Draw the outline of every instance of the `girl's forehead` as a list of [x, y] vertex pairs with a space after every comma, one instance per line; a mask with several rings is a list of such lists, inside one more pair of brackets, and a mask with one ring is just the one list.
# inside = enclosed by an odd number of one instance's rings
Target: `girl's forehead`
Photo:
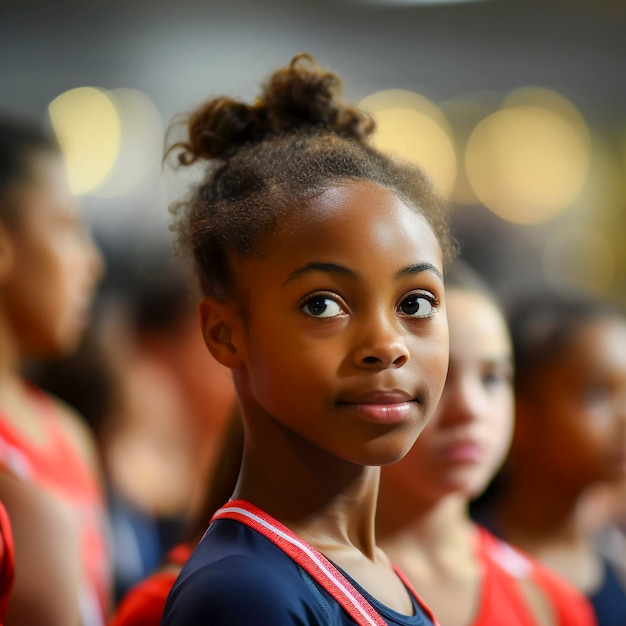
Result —
[[329, 266], [333, 265], [335, 274], [339, 266], [345, 275], [350, 274], [354, 277], [376, 274], [380, 281], [396, 280], [401, 273], [414, 273], [417, 266], [429, 266], [442, 283], [442, 255], [438, 240], [427, 222], [419, 213], [391, 191], [373, 183], [359, 181], [337, 185], [318, 195], [299, 212], [293, 212], [269, 238], [261, 255], [255, 259], [242, 259], [236, 265], [247, 273], [255, 267], [254, 273], [270, 271], [272, 279], [286, 281], [293, 273], [302, 274], [301, 268]]
[[373, 208], [391, 201], [402, 205], [414, 213], [419, 214], [417, 209], [402, 199], [395, 191], [375, 182], [363, 179], [344, 179], [336, 181], [311, 198], [308, 204], [309, 209], [321, 215], [326, 214], [330, 216], [355, 207], [355, 202], [364, 211], [368, 208]]
[[481, 356], [498, 357], [511, 354], [511, 344], [508, 330], [503, 314], [496, 304], [486, 295], [475, 290], [452, 287], [447, 287], [446, 292], [446, 305], [451, 341], [451, 356], [470, 353]]
[[330, 230], [350, 232], [361, 230], [366, 234], [370, 233], [380, 238], [387, 234], [392, 237], [398, 232], [404, 232], [418, 239], [423, 238], [425, 229], [434, 237], [434, 233], [419, 209], [404, 200], [392, 190], [370, 181], [362, 180], [348, 180], [337, 182], [313, 197], [298, 210], [292, 211], [284, 222], [288, 231], [294, 233], [301, 231], [309, 232]]

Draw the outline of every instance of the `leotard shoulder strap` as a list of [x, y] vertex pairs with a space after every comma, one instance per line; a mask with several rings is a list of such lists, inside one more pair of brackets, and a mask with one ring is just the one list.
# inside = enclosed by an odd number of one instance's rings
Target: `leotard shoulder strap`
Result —
[[[363, 596], [324, 555], [280, 522], [246, 500], [232, 500], [216, 512], [210, 522], [219, 519], [230, 519], [238, 521], [249, 526], [271, 541], [281, 549], [319, 583], [341, 606], [359, 626], [387, 626], [383, 619]], [[432, 614], [413, 590], [406, 578], [398, 569], [394, 568], [403, 582], [415, 596], [424, 611], [436, 626], [438, 625]]]

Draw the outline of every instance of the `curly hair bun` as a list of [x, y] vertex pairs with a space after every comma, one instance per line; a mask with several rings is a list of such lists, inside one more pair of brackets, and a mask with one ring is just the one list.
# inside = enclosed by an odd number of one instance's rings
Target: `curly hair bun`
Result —
[[289, 66], [274, 72], [264, 89], [261, 98], [262, 106], [268, 111], [268, 119], [271, 131], [275, 133], [295, 131], [309, 127], [322, 128], [363, 142], [374, 131], [374, 122], [371, 116], [358, 108], [342, 102], [340, 97], [341, 81], [338, 75], [321, 70], [310, 55], [303, 53], [293, 58]]
[[176, 148], [183, 149], [177, 158], [182, 165], [189, 165], [200, 159], [226, 159], [245, 144], [256, 143], [273, 136], [310, 130], [331, 132], [364, 143], [374, 130], [374, 120], [368, 113], [343, 102], [340, 97], [341, 81], [338, 75], [322, 70], [310, 55], [302, 53], [293, 58], [289, 65], [274, 72], [264, 86], [260, 96], [254, 104], [250, 105], [225, 97], [219, 97], [206, 102], [190, 114], [186, 120], [188, 131], [188, 141], [176, 143], [168, 149], [167, 153]]

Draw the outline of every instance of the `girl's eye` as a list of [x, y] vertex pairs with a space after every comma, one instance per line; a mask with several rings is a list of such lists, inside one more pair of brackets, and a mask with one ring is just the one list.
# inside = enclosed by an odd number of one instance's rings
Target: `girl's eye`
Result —
[[415, 293], [408, 296], [401, 302], [398, 308], [404, 314], [416, 318], [430, 317], [434, 310], [434, 304], [432, 298], [422, 294]]
[[497, 376], [494, 372], [490, 372], [483, 375], [482, 382], [485, 387], [493, 387], [501, 381], [501, 378]]
[[498, 387], [502, 385], [508, 385], [510, 382], [508, 378], [504, 375], [500, 374], [496, 372], [492, 372], [484, 375], [482, 381], [484, 387], [489, 388], [493, 388]]
[[344, 312], [341, 306], [334, 300], [326, 296], [320, 295], [319, 296], [315, 296], [307, 300], [302, 307], [302, 311], [311, 316], [319, 318], [330, 318], [339, 316]]
[[503, 386], [511, 386], [513, 376], [512, 367], [507, 364], [500, 365], [492, 365], [482, 373], [482, 383], [485, 388], [493, 388]]

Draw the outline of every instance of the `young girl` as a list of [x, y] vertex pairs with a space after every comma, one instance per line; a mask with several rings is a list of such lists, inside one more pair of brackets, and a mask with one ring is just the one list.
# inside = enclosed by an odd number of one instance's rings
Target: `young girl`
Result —
[[446, 271], [446, 304], [450, 334], [450, 362], [447, 382], [436, 412], [410, 452], [403, 460], [383, 469], [377, 522], [381, 545], [391, 559], [401, 567], [432, 608], [443, 626], [486, 626], [589, 625], [594, 623], [590, 607], [578, 592], [549, 572], [535, 560], [519, 552], [471, 522], [468, 513], [468, 500], [482, 491], [503, 460], [509, 446], [513, 422], [512, 358], [511, 343], [503, 315], [486, 285], [470, 268], [458, 262]]
[[626, 319], [622, 312], [606, 303], [581, 297], [560, 297], [549, 294], [540, 294], [517, 305], [510, 318], [516, 365], [516, 400], [517, 422], [511, 453], [496, 491], [497, 496], [486, 517], [486, 522], [501, 536], [536, 556], [590, 597], [600, 626], [626, 624], [626, 564], [615, 559], [617, 552], [602, 554], [593, 544], [579, 510], [591, 488], [603, 482], [619, 483], [626, 475]]
[[421, 172], [398, 165], [366, 144], [374, 125], [369, 116], [338, 101], [338, 77], [315, 68], [309, 57], [301, 56], [273, 75], [253, 107], [225, 98], [212, 99], [189, 117], [189, 140], [182, 144], [181, 164], [207, 159], [211, 165], [207, 177], [177, 214], [180, 243], [191, 253], [204, 295], [199, 308], [205, 342], [217, 361], [231, 368], [244, 419], [245, 437], [242, 467], [232, 500], [214, 516], [211, 526], [182, 571], [170, 595], [163, 619], [164, 626], [214, 624], [271, 626], [297, 624], [430, 624], [434, 619], [375, 544], [374, 519], [380, 468], [406, 455], [436, 405], [444, 383], [449, 355], [442, 271], [444, 255], [449, 251], [444, 209]]
[[80, 419], [64, 406], [27, 383], [21, 378], [21, 367], [26, 358], [44, 358], [73, 350], [87, 321], [91, 296], [102, 271], [101, 257], [79, 221], [76, 204], [69, 191], [60, 150], [54, 141], [39, 129], [4, 118], [0, 120], [0, 500], [8, 511], [15, 540], [15, 579], [5, 626], [69, 626], [102, 624], [108, 599], [109, 576], [102, 495], [97, 477], [94, 443]]

